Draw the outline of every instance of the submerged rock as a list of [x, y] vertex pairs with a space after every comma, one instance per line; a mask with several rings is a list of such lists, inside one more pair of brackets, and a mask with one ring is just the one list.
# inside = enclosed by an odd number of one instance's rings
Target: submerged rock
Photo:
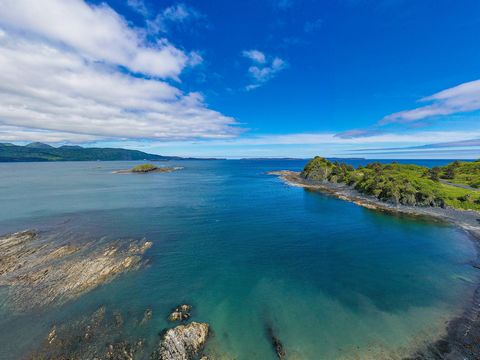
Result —
[[152, 309], [149, 309], [145, 310], [142, 320], [140, 321], [140, 325], [143, 325], [149, 321], [152, 317], [153, 312]]
[[190, 312], [192, 308], [189, 304], [183, 304], [179, 306], [169, 315], [168, 320], [172, 322], [181, 321], [188, 320], [191, 316]]
[[24, 231], [0, 237], [0, 286], [8, 286], [8, 304], [20, 311], [47, 306], [53, 303], [61, 303], [78, 296], [112, 279], [120, 273], [137, 268], [143, 263], [143, 256], [145, 252], [152, 244], [151, 242], [128, 240], [117, 241], [111, 244], [101, 245], [91, 242], [76, 246], [46, 239], [41, 239], [39, 235], [32, 231]]
[[164, 335], [157, 351], [152, 354], [152, 360], [190, 360], [195, 358], [203, 347], [207, 339], [209, 332], [209, 324], [193, 322], [187, 325], [180, 325], [174, 328], [167, 330]]
[[24, 357], [25, 359], [34, 360], [47, 359], [82, 360], [86, 359], [109, 360], [125, 360], [144, 359], [146, 354], [145, 343], [143, 339], [139, 338], [135, 340], [128, 340], [123, 323], [119, 326], [116, 319], [118, 312], [109, 312], [105, 307], [101, 307], [96, 311], [90, 315], [55, 326], [51, 330], [42, 345], [35, 351]]
[[269, 325], [267, 325], [266, 330], [268, 338], [269, 338], [272, 345], [279, 360], [285, 360], [286, 358], [286, 353], [284, 349], [283, 345], [280, 341], [276, 336], [274, 332], [272, 327]]

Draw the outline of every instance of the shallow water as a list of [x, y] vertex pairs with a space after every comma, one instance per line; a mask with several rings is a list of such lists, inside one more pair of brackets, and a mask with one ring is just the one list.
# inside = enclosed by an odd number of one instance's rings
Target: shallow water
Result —
[[13, 314], [5, 304], [0, 310], [0, 359], [12, 359], [37, 346], [47, 334], [52, 324], [76, 318], [103, 305], [140, 318], [146, 308], [153, 308], [153, 319], [145, 329], [132, 331], [131, 336], [144, 336], [151, 347], [158, 341], [158, 333], [167, 326], [166, 317], [171, 309], [184, 301], [194, 305], [193, 320], [209, 322], [215, 334], [208, 346], [211, 350], [238, 359], [276, 359], [266, 332], [266, 326], [271, 326], [291, 359], [369, 359], [400, 358], [414, 348], [444, 332], [446, 321], [460, 312], [471, 295], [477, 274], [470, 264], [475, 258], [475, 250], [466, 233], [452, 227], [427, 221], [377, 213], [331, 197], [286, 185], [266, 171], [285, 169], [301, 169], [305, 161], [270, 160], [266, 161], [181, 161], [164, 163], [169, 166], [184, 166], [183, 170], [172, 173], [144, 174], [113, 174], [111, 171], [133, 167], [134, 162], [33, 163], [0, 164], [0, 233], [34, 228], [63, 237], [90, 239], [146, 238], [155, 244], [148, 254], [150, 265], [134, 273], [126, 274], [80, 298], [57, 308], [26, 314]]

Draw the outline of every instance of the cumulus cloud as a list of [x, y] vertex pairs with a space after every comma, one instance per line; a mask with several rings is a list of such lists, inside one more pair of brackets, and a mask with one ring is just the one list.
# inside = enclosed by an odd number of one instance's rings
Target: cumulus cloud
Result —
[[265, 83], [271, 79], [276, 76], [276, 74], [287, 67], [287, 63], [285, 61], [278, 57], [269, 58], [262, 52], [258, 50], [246, 50], [242, 53], [245, 58], [250, 59], [253, 64], [249, 67], [248, 72], [253, 81], [254, 82], [246, 86], [247, 91], [255, 89], [261, 86]]
[[252, 60], [254, 62], [259, 64], [263, 64], [266, 62], [266, 58], [265, 54], [257, 50], [246, 50], [242, 52], [243, 56], [248, 58]]
[[41, 1], [19, 0], [0, 0], [0, 24], [10, 30], [26, 33], [32, 37], [41, 37], [55, 43], [59, 46], [67, 47], [89, 58], [123, 66], [132, 71], [160, 77], [177, 77], [189, 62], [189, 55], [173, 46], [165, 39], [160, 39], [154, 43], [146, 43], [143, 32], [131, 28], [121, 16], [105, 4], [97, 6], [89, 5], [81, 0], [49, 0]]
[[[190, 56], [172, 46], [165, 40], [152, 45], [146, 42], [138, 31], [129, 27], [121, 17], [105, 4], [95, 8], [79, 0], [45, 0], [40, 3], [21, 0], [0, 0], [0, 46], [0, 136], [2, 140], [41, 140], [38, 135], [66, 141], [89, 141], [101, 138], [116, 139], [165, 139], [222, 138], [234, 136], [239, 132], [233, 119], [208, 108], [200, 93], [186, 93], [157, 77], [177, 77], [181, 71], [191, 60]], [[134, 76], [118, 67], [118, 65], [146, 75], [157, 75], [152, 78]]]
[[430, 104], [421, 106], [411, 110], [407, 110], [391, 114], [383, 118], [379, 124], [398, 123], [410, 123], [436, 116], [442, 116], [472, 111], [480, 109], [480, 80], [476, 80], [459, 85], [442, 91], [430, 96], [420, 99], [421, 102]]

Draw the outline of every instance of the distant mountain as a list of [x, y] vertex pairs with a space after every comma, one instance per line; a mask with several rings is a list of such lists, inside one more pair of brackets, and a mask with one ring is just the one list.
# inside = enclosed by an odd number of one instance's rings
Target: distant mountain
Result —
[[39, 142], [32, 142], [34, 143], [27, 144], [26, 147], [31, 148], [48, 149], [52, 149], [53, 147], [47, 144], [46, 144]]
[[135, 150], [130, 150], [118, 148], [84, 148], [80, 146], [70, 146], [66, 145], [57, 148], [43, 143], [35, 142], [25, 146], [21, 146], [8, 143], [0, 143], [0, 162], [23, 162], [58, 161], [91, 161], [138, 160], [160, 160], [181, 159], [177, 157], [172, 157], [150, 154]]

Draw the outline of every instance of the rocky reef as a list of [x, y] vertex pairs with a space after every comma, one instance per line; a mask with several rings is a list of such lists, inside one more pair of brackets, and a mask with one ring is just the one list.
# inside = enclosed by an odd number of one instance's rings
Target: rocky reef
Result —
[[152, 360], [189, 360], [194, 358], [206, 343], [209, 332], [209, 325], [206, 323], [201, 323], [193, 322], [186, 325], [180, 325], [165, 332], [157, 350], [152, 356]]
[[64, 302], [77, 297], [86, 292], [93, 289], [126, 271], [136, 269], [144, 263], [144, 252], [152, 246], [152, 242], [132, 240], [122, 240], [106, 243], [89, 242], [81, 244], [64, 243], [45, 238], [33, 231], [24, 231], [0, 237], [0, 286], [8, 286], [8, 295], [7, 304], [17, 311], [23, 311], [31, 309]]
[[[133, 339], [125, 337], [125, 329], [123, 316], [117, 312], [108, 311], [106, 307], [102, 306], [92, 314], [71, 322], [52, 327], [52, 328], [38, 349], [25, 356], [26, 360], [60, 359], [79, 360], [87, 359], [108, 360], [129, 360], [145, 358], [148, 354], [146, 347], [146, 341], [142, 338]], [[132, 323], [139, 324], [138, 321]]]
[[63, 324], [53, 326], [37, 350], [31, 352], [25, 356], [25, 360], [56, 359], [81, 360], [86, 359], [109, 360], [138, 360], [142, 359], [159, 360], [191, 360], [199, 358], [207, 360], [207, 356], [201, 353], [210, 333], [209, 325], [205, 323], [192, 322], [187, 324], [164, 330], [157, 345], [144, 338], [131, 336], [132, 331], [136, 332], [151, 319], [152, 309], [145, 310], [143, 317], [136, 318], [129, 312], [126, 317], [117, 311], [110, 311], [103, 305], [91, 314]]

